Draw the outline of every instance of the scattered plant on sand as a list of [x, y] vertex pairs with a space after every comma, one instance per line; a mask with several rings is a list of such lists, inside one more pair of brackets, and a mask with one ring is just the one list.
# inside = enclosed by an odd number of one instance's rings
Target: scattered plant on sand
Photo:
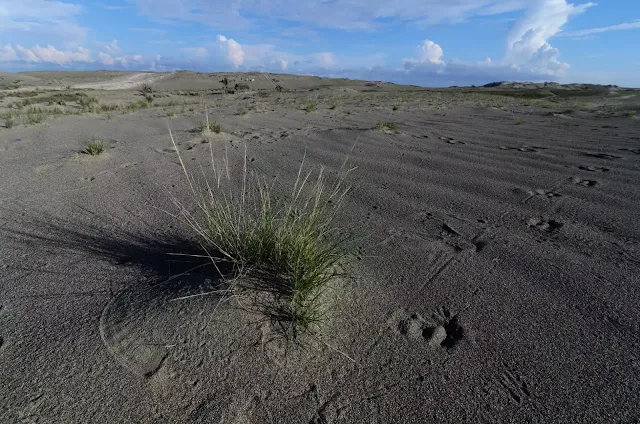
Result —
[[31, 113], [27, 114], [27, 123], [33, 125], [42, 123], [45, 119], [43, 115], [36, 113]]
[[317, 110], [317, 103], [313, 101], [308, 101], [305, 105], [303, 109], [304, 110], [307, 112], [312, 112]]
[[310, 96], [306, 101], [304, 104], [303, 108], [306, 112], [310, 112], [318, 110], [317, 109], [318, 103], [318, 99], [317, 95], [315, 96]]
[[397, 127], [395, 123], [391, 122], [387, 122], [379, 121], [376, 126], [379, 130], [387, 132], [391, 132], [396, 131]]
[[195, 133], [209, 134], [212, 133], [219, 134], [222, 130], [222, 126], [218, 123], [209, 121], [208, 114], [206, 114], [206, 122], [201, 125], [191, 130], [190, 132]]
[[[237, 277], [229, 281], [228, 293], [259, 299], [255, 307], [281, 326], [285, 333], [294, 337], [304, 331], [312, 331], [322, 320], [325, 309], [322, 296], [333, 280], [341, 276], [344, 265], [352, 258], [352, 237], [349, 232], [337, 226], [336, 215], [350, 189], [343, 181], [350, 171], [343, 166], [341, 176], [336, 183], [330, 184], [322, 168], [316, 172], [304, 170], [304, 158], [287, 198], [274, 191], [275, 181], [269, 184], [265, 177], [248, 170], [246, 149], [241, 171], [230, 167], [226, 150], [222, 160], [216, 161], [210, 144], [213, 174], [210, 181], [199, 171], [193, 174], [188, 171], [180, 155], [177, 144], [169, 131], [190, 189], [190, 198], [197, 208], [195, 214], [192, 205], [185, 205], [174, 198], [180, 217], [198, 236], [205, 251], [214, 264], [224, 262], [233, 264]], [[196, 179], [195, 175], [203, 175], [204, 181]]]
[[339, 105], [339, 101], [338, 97], [334, 94], [331, 94], [329, 98], [329, 109], [333, 110], [337, 109], [338, 105]]
[[91, 156], [96, 156], [101, 154], [105, 152], [106, 147], [103, 141], [99, 139], [94, 139], [86, 144], [82, 152]]
[[79, 105], [84, 109], [82, 110], [91, 111], [95, 111], [95, 105], [99, 104], [99, 100], [97, 97], [93, 96], [87, 96], [85, 97], [80, 97], [78, 101]]

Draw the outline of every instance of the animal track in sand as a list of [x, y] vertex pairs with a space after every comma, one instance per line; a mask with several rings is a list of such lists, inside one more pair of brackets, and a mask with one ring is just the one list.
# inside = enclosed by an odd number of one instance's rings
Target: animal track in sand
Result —
[[583, 155], [585, 156], [598, 158], [603, 159], [609, 159], [611, 160], [620, 158], [620, 156], [610, 155], [612, 154], [600, 153], [594, 153], [584, 152]]
[[521, 376], [506, 369], [497, 380], [501, 387], [503, 392], [515, 403], [519, 404], [526, 398], [530, 397], [531, 393], [525, 380]]
[[574, 184], [586, 186], [591, 187], [595, 186], [599, 183], [595, 180], [583, 179], [579, 177], [574, 177], [572, 180]]
[[542, 217], [532, 217], [527, 220], [527, 224], [529, 227], [536, 228], [543, 231], [550, 232], [555, 232], [559, 230], [564, 224], [552, 219], [546, 219]]
[[559, 197], [563, 196], [561, 194], [553, 190], [541, 189], [537, 189], [536, 191], [535, 189], [535, 194], [549, 198]]
[[618, 150], [623, 151], [628, 151], [633, 153], [637, 155], [640, 155], [640, 148], [621, 148]]
[[457, 315], [452, 315], [447, 308], [442, 307], [437, 313], [433, 314], [430, 320], [423, 318], [420, 314], [416, 313], [409, 314], [406, 310], [400, 309], [395, 312], [389, 322], [391, 328], [398, 334], [412, 340], [425, 342], [430, 346], [438, 346], [449, 349], [454, 347], [464, 336], [464, 329], [459, 323], [459, 319]]
[[442, 136], [438, 138], [439, 139], [448, 143], [449, 144], [465, 144], [465, 142], [455, 140], [454, 138]]
[[170, 148], [159, 148], [153, 149], [157, 152], [163, 154], [174, 154], [176, 153], [176, 149], [172, 147], [168, 147]]
[[591, 172], [607, 172], [611, 169], [601, 166], [579, 166], [579, 169]]
[[536, 152], [539, 150], [543, 150], [547, 149], [545, 147], [535, 146], [528, 146], [524, 145], [520, 147], [499, 146], [501, 147], [498, 147], [502, 150], [516, 150], [522, 152]]

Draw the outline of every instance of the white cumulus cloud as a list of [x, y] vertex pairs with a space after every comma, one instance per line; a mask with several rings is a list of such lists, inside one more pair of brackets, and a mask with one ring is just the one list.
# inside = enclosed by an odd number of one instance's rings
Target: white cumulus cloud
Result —
[[73, 62], [92, 62], [93, 60], [91, 53], [88, 49], [80, 47], [72, 51], [59, 50], [50, 45], [43, 47], [37, 45], [31, 48], [26, 48], [20, 45], [16, 45], [16, 50], [18, 53], [18, 59], [28, 62], [37, 63], [52, 63], [60, 65], [64, 65]]
[[437, 64], [442, 64], [443, 62], [442, 57], [444, 53], [442, 48], [437, 44], [430, 40], [425, 40], [419, 47], [420, 55], [419, 60], [423, 62], [427, 62]]
[[9, 62], [17, 60], [17, 55], [15, 49], [9, 44], [4, 45], [6, 46], [0, 46], [0, 62]]
[[231, 63], [237, 68], [243, 64], [244, 62], [245, 53], [241, 45], [232, 39], [228, 39], [223, 35], [218, 35], [217, 38], [219, 45], [226, 54], [226, 59]]
[[581, 13], [595, 4], [587, 3], [580, 5], [569, 4], [566, 0], [539, 0], [531, 4], [523, 17], [518, 20], [507, 36], [505, 56], [501, 62], [505, 65], [509, 65], [551, 75], [561, 74], [570, 66], [558, 60], [559, 51], [551, 46], [547, 40], [561, 32], [562, 26], [566, 24], [571, 16]]

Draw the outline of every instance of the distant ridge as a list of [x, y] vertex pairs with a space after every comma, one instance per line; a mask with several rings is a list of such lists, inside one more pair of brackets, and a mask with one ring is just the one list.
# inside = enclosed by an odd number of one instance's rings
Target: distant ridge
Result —
[[555, 82], [543, 82], [539, 83], [529, 82], [503, 81], [498, 82], [492, 82], [484, 85], [483, 88], [497, 88], [520, 89], [534, 89], [549, 88], [571, 90], [581, 90], [599, 88], [620, 88], [615, 85], [581, 84], [574, 83], [570, 84], [562, 84]]

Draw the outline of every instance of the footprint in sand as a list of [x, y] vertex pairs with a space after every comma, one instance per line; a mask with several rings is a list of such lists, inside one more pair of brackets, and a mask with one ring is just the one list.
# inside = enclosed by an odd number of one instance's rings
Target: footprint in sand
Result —
[[168, 148], [164, 148], [160, 149], [160, 148], [153, 149], [157, 152], [163, 154], [174, 154], [177, 152], [175, 148], [174, 147], [170, 147]]
[[459, 323], [459, 319], [457, 315], [452, 315], [447, 308], [441, 308], [437, 313], [433, 314], [430, 320], [425, 319], [419, 313], [413, 313], [409, 314], [405, 309], [400, 309], [395, 312], [389, 321], [389, 325], [394, 332], [411, 340], [426, 342], [430, 346], [440, 346], [448, 349], [454, 347], [464, 336], [464, 329]]
[[546, 219], [542, 217], [532, 217], [527, 220], [527, 226], [538, 229], [547, 232], [557, 232], [564, 224], [552, 219]]
[[502, 391], [509, 399], [517, 404], [519, 404], [531, 396], [531, 393], [526, 382], [522, 376], [509, 370], [505, 367], [504, 371], [497, 380]]
[[536, 152], [539, 150], [544, 149], [546, 148], [534, 146], [528, 146], [524, 145], [520, 147], [516, 147], [500, 146], [501, 151], [502, 150], [516, 150], [522, 152]]
[[597, 186], [598, 182], [594, 180], [585, 179], [578, 177], [574, 177], [572, 180], [573, 183], [579, 185], [590, 187]]
[[541, 189], [537, 189], [536, 191], [535, 189], [535, 194], [549, 198], [559, 197], [563, 196], [561, 194], [553, 190]]
[[582, 154], [585, 156], [592, 157], [603, 159], [609, 159], [611, 160], [620, 158], [620, 156], [610, 155], [612, 154], [600, 153], [590, 153], [586, 152]]
[[591, 172], [607, 172], [611, 169], [601, 166], [579, 166], [579, 169]]
[[121, 292], [105, 307], [100, 320], [100, 334], [107, 349], [120, 364], [135, 374], [148, 378], [155, 376], [162, 368], [170, 354], [177, 344], [183, 343], [187, 333], [186, 327], [190, 320], [184, 316], [203, 313], [199, 308], [198, 311], [184, 309], [190, 302], [174, 301], [174, 299], [195, 294], [197, 299], [203, 293], [209, 293], [216, 289], [215, 282], [199, 275], [186, 274], [181, 278], [146, 287], [138, 286]]
[[628, 151], [633, 153], [637, 155], [640, 155], [640, 148], [621, 148], [618, 150], [623, 151]]
[[454, 138], [442, 136], [441, 135], [440, 140], [447, 142], [449, 144], [465, 144], [464, 142], [455, 140]]

